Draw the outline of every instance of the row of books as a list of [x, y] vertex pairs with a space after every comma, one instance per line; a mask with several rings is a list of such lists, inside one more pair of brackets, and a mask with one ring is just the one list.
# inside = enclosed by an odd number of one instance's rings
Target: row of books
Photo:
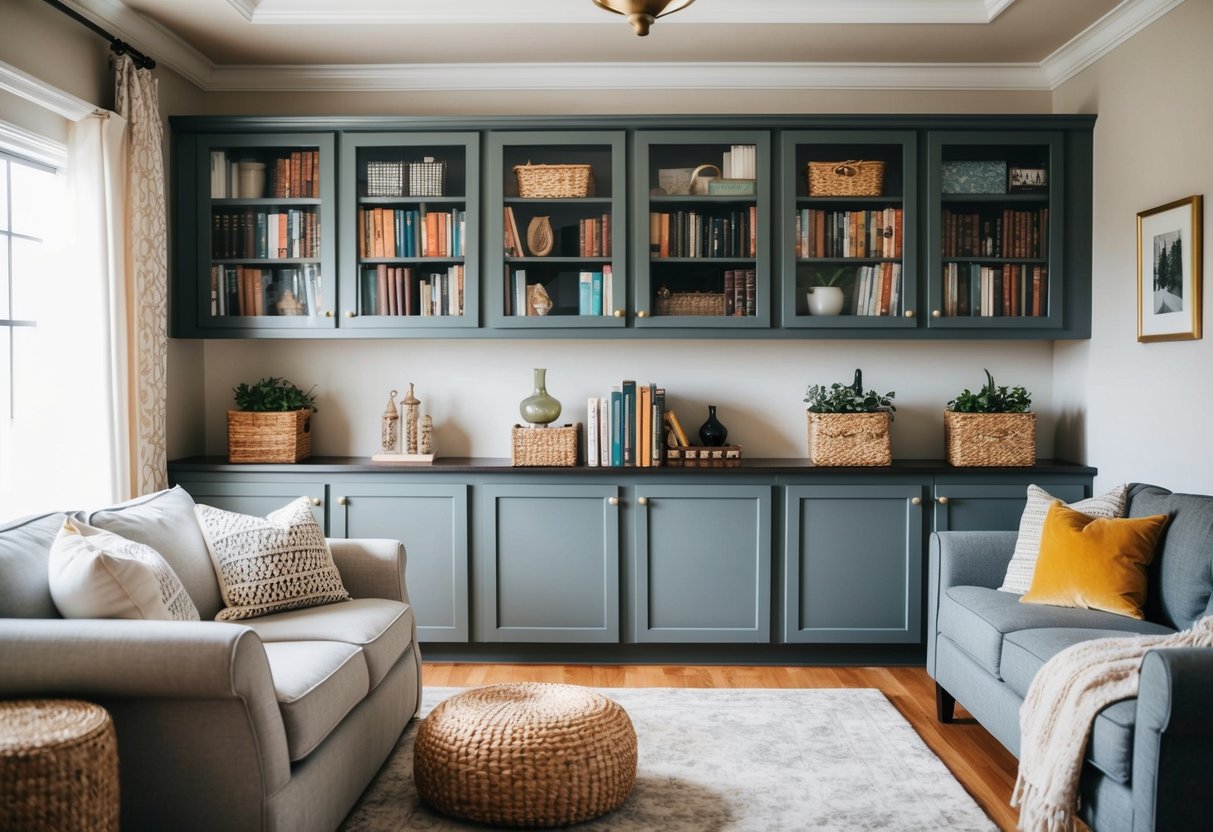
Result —
[[464, 266], [456, 264], [449, 266], [445, 272], [430, 272], [419, 275], [412, 267], [400, 267], [379, 264], [374, 267], [364, 267], [362, 285], [364, 294], [360, 307], [363, 315], [398, 316], [462, 316], [464, 312]]
[[800, 258], [845, 257], [877, 257], [900, 258], [902, 254], [902, 208], [888, 207], [881, 209], [845, 211], [837, 211], [818, 209], [800, 209], [795, 216], [795, 255]]
[[285, 211], [272, 211], [249, 207], [237, 210], [217, 210], [212, 213], [212, 258], [217, 259], [251, 259], [316, 258], [320, 256], [319, 224], [315, 211], [305, 209], [289, 209]]
[[1022, 316], [1038, 317], [1048, 315], [1048, 268], [1042, 265], [1006, 264], [1000, 267], [990, 267], [973, 264], [945, 264], [943, 287], [943, 315], [948, 316]]
[[1042, 258], [1048, 255], [1048, 238], [1049, 208], [1042, 207], [1034, 210], [1004, 209], [1000, 211], [960, 213], [945, 209], [942, 215], [942, 247], [944, 257], [1007, 257]]
[[852, 314], [867, 316], [900, 316], [902, 312], [902, 264], [886, 262], [862, 266], [857, 269], [854, 293], [852, 300]]
[[[505, 269], [505, 287], [503, 311], [506, 316], [532, 316], [547, 314], [547, 303], [554, 301], [548, 296], [548, 288], [537, 282], [528, 282], [527, 271], [523, 268], [513, 268], [507, 265]], [[585, 316], [614, 316], [613, 293], [613, 272], [610, 263], [602, 265], [599, 269], [577, 271], [577, 314]], [[536, 308], [537, 304], [544, 305], [545, 311], [540, 313]], [[565, 305], [571, 309], [571, 297]], [[553, 289], [558, 281], [550, 281]]]
[[756, 145], [732, 145], [729, 151], [723, 152], [721, 174], [723, 178], [738, 179], [757, 179]]
[[664, 427], [666, 420], [665, 388], [652, 383], [639, 383], [634, 380], [624, 380], [602, 397], [588, 397], [586, 431], [587, 446], [586, 461], [590, 467], [654, 467], [664, 465], [666, 445]]
[[322, 298], [320, 265], [316, 264], [305, 264], [299, 267], [262, 268], [236, 265], [216, 265], [211, 268], [211, 286], [210, 307], [212, 316], [319, 315]]
[[[211, 150], [210, 193], [212, 199], [239, 198], [319, 198], [319, 150], [297, 150], [272, 157], [267, 160], [229, 157], [227, 150]], [[260, 193], [250, 193], [241, 188], [240, 174], [242, 161], [247, 166], [264, 164], [264, 186]], [[247, 153], [242, 151], [240, 155], [244, 157]]]
[[751, 317], [756, 314], [756, 269], [735, 269], [723, 271], [723, 288], [725, 305], [724, 316]]
[[611, 219], [610, 214], [603, 214], [599, 217], [584, 218], [579, 220], [578, 233], [578, 249], [580, 257], [596, 257], [611, 256]]
[[414, 209], [372, 208], [358, 211], [357, 245], [360, 258], [420, 257], [463, 257], [465, 252], [466, 210], [454, 209], [448, 212], [430, 212]]
[[757, 251], [756, 228], [756, 205], [717, 215], [707, 215], [695, 210], [667, 212], [654, 212], [650, 214], [650, 255], [656, 258], [683, 257], [755, 257]]

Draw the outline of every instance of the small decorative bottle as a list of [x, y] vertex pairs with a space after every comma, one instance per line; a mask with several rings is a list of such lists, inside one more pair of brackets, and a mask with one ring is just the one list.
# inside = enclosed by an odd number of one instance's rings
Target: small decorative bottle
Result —
[[709, 416], [699, 429], [699, 438], [704, 446], [713, 447], [723, 446], [727, 438], [728, 430], [716, 417], [716, 405], [708, 405]]
[[399, 416], [396, 403], [397, 389], [390, 390], [390, 395], [381, 420], [381, 451], [386, 454], [393, 454], [397, 452], [399, 439]]
[[545, 386], [546, 374], [546, 369], [537, 367], [534, 371], [534, 389], [531, 395], [520, 402], [520, 412], [523, 419], [532, 425], [544, 427], [558, 418], [562, 408], [560, 402], [548, 394]]
[[405, 435], [406, 445], [406, 454], [418, 454], [418, 412], [420, 401], [414, 395], [414, 384], [410, 382], [407, 394], [402, 404], [405, 414], [406, 431]]

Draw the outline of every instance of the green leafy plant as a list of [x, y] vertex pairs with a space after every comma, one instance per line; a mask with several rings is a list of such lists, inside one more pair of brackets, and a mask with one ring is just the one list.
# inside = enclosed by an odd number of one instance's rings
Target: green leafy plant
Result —
[[812, 276], [816, 284], [823, 287], [836, 286], [850, 276], [850, 270], [845, 266], [836, 268], [832, 273], [827, 274], [825, 270], [821, 269], [812, 269]]
[[884, 411], [893, 413], [896, 409], [892, 401], [895, 395], [894, 390], [882, 395], [873, 390], [863, 391], [861, 371], [856, 370], [855, 381], [850, 385], [835, 383], [827, 387], [823, 385], [812, 385], [807, 389], [804, 401], [809, 403], [808, 411], [816, 413], [870, 413]]
[[237, 408], [242, 411], [255, 412], [282, 412], [306, 409], [316, 412], [314, 386], [305, 392], [284, 378], [274, 377], [266, 377], [251, 385], [242, 383], [233, 389]]
[[1010, 388], [1006, 386], [997, 387], [989, 371], [985, 370], [988, 382], [976, 394], [967, 389], [947, 404], [947, 410], [963, 413], [1020, 413], [1029, 411], [1031, 403], [1031, 394], [1022, 386]]

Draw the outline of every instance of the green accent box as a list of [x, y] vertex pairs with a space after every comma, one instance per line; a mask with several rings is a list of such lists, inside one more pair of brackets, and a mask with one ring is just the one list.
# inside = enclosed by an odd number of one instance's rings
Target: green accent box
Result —
[[716, 178], [708, 181], [708, 194], [722, 196], [739, 196], [754, 195], [756, 191], [756, 182], [752, 179], [722, 179]]
[[942, 166], [942, 194], [1003, 194], [1007, 192], [1006, 161], [945, 161]]

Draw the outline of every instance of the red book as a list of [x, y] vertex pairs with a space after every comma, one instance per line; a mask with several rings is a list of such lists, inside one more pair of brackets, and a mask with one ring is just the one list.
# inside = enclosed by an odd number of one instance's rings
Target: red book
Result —
[[403, 272], [403, 292], [404, 314], [410, 316], [415, 314], [413, 297], [415, 293], [414, 284], [414, 275], [411, 267], [404, 267]]

